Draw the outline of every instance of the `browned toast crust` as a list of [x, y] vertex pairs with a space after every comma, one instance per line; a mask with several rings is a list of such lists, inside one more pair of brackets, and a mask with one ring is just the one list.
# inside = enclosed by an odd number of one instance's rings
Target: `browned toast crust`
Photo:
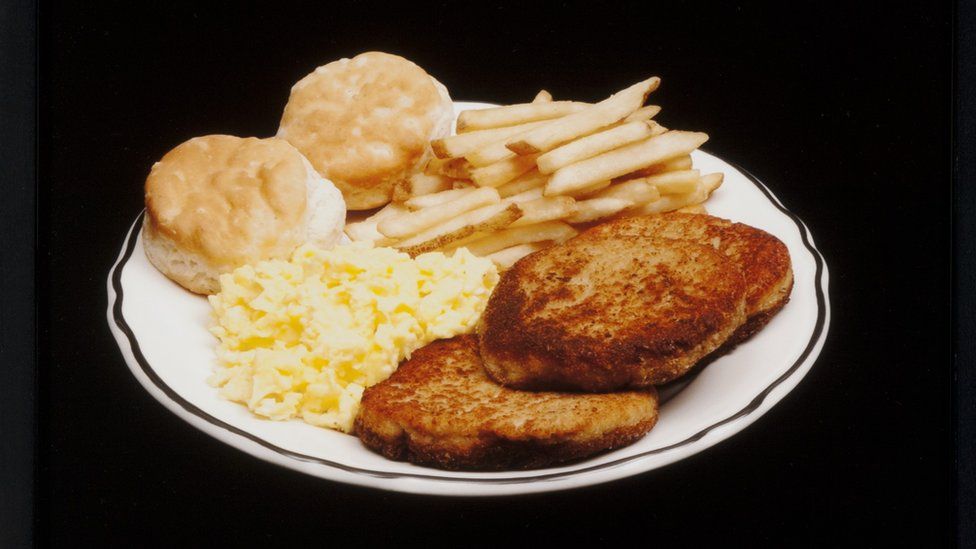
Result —
[[477, 351], [477, 339], [471, 335], [435, 342], [419, 350], [387, 380], [365, 391], [354, 430], [366, 446], [391, 459], [454, 470], [490, 470], [538, 468], [580, 459], [629, 444], [645, 435], [657, 422], [657, 395], [654, 389], [607, 394], [535, 393], [514, 390], [497, 385], [484, 373]]
[[[620, 220], [611, 230], [616, 234], [644, 235], [689, 240], [714, 247], [732, 260], [743, 273], [746, 284], [746, 312], [749, 320], [730, 338], [729, 344], [733, 345], [744, 341], [759, 331], [788, 302], [793, 283], [793, 276], [790, 256], [785, 244], [772, 234], [751, 226], [708, 215], [673, 212], [665, 214]], [[595, 234], [607, 230], [601, 225], [594, 229]]]
[[[702, 357], [718, 348], [745, 322], [745, 283], [741, 273], [726, 256], [709, 246], [682, 240], [656, 238], [632, 229], [632, 218], [597, 226], [568, 241], [526, 257], [503, 275], [491, 297], [479, 327], [481, 353], [487, 373], [499, 383], [522, 389], [570, 389], [604, 391], [661, 384], [681, 376]], [[614, 230], [625, 221], [624, 231]]]

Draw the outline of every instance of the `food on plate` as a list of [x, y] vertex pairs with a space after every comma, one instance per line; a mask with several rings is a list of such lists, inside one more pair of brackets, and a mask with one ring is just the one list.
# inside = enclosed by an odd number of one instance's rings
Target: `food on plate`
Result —
[[524, 257], [502, 276], [488, 303], [479, 327], [481, 355], [487, 372], [497, 382], [518, 389], [607, 391], [660, 384], [677, 378], [726, 341], [746, 321], [746, 282], [735, 262], [709, 244], [660, 237], [633, 228], [652, 221], [654, 217], [637, 217], [599, 225], [565, 242]]
[[793, 279], [790, 256], [786, 246], [776, 237], [762, 230], [743, 224], [712, 216], [677, 213], [629, 219], [592, 228], [593, 236], [607, 231], [618, 236], [628, 235], [680, 239], [712, 246], [732, 260], [743, 274], [746, 286], [745, 296], [747, 321], [730, 337], [729, 344], [735, 344], [745, 340], [761, 329], [788, 302], [793, 283]]
[[678, 194], [688, 194], [694, 192], [697, 188], [700, 178], [700, 174], [699, 170], [690, 170], [677, 170], [644, 177], [627, 180], [626, 182], [639, 181], [647, 185], [652, 186], [657, 189], [659, 193], [663, 195]]
[[[167, 276], [192, 291], [210, 295], [217, 362], [208, 381], [225, 397], [270, 420], [300, 419], [312, 425], [353, 433], [368, 447], [392, 459], [455, 470], [529, 469], [567, 463], [632, 443], [651, 431], [658, 419], [658, 385], [678, 379], [706, 357], [724, 353], [761, 329], [788, 302], [794, 278], [784, 243], [762, 230], [706, 215], [704, 203], [722, 184], [724, 175], [696, 170], [691, 155], [709, 138], [706, 133], [668, 129], [653, 119], [662, 108], [643, 104], [661, 81], [651, 76], [596, 103], [560, 100], [541, 89], [530, 102], [462, 111], [452, 136], [453, 105], [445, 87], [418, 66], [393, 54], [370, 52], [320, 66], [293, 86], [275, 138], [264, 139], [211, 135], [181, 143], [154, 165], [145, 185], [146, 213], [142, 240], [149, 261]], [[346, 209], [365, 211], [346, 224]]]
[[694, 191], [684, 194], [671, 194], [662, 196], [656, 200], [631, 208], [623, 212], [625, 216], [658, 214], [676, 210], [684, 207], [702, 203], [709, 198], [712, 192], [721, 185], [724, 177], [722, 173], [713, 173], [700, 177]]
[[501, 229], [510, 225], [521, 216], [521, 209], [514, 203], [498, 202], [465, 212], [458, 216], [452, 218], [443, 224], [427, 229], [404, 240], [394, 242], [392, 246], [413, 255], [429, 252], [445, 247], [457, 241], [482, 232], [489, 232]]
[[438, 175], [454, 179], [470, 179], [470, 171], [472, 167], [468, 161], [464, 158], [444, 159], [432, 158], [427, 163], [424, 169], [425, 174], [434, 176]]
[[404, 238], [418, 233], [423, 230], [450, 219], [457, 214], [469, 211], [484, 206], [500, 202], [500, 196], [494, 188], [477, 188], [460, 194], [460, 196], [437, 205], [421, 209], [382, 220], [377, 226], [378, 231], [388, 238]]
[[489, 255], [503, 249], [518, 245], [550, 241], [555, 242], [562, 242], [571, 238], [579, 232], [566, 223], [559, 221], [550, 221], [536, 224], [505, 229], [463, 244], [470, 252], [480, 257]]
[[501, 141], [530, 129], [544, 125], [546, 120], [477, 131], [449, 136], [433, 140], [431, 144], [434, 154], [439, 158], [460, 158], [482, 147]]
[[532, 102], [534, 103], [547, 102], [551, 102], [553, 99], [552, 95], [546, 90], [540, 90], [534, 98]]
[[599, 220], [615, 214], [635, 205], [633, 201], [622, 198], [606, 197], [608, 198], [595, 198], [584, 200], [580, 200], [576, 202], [577, 212], [566, 220], [573, 223], [587, 223]]
[[449, 469], [486, 470], [538, 468], [584, 458], [597, 453], [629, 444], [644, 436], [656, 423], [658, 415], [657, 393], [654, 388], [614, 393], [596, 394], [518, 391], [498, 385], [486, 375], [479, 357], [477, 337], [469, 335], [433, 343], [419, 350], [387, 380], [366, 390], [354, 430], [366, 446], [389, 458]]
[[415, 211], [450, 202], [455, 200], [474, 191], [474, 187], [463, 187], [461, 188], [455, 188], [434, 193], [412, 197], [402, 203], [411, 211]]
[[454, 187], [454, 179], [452, 178], [440, 175], [429, 175], [422, 172], [418, 172], [394, 184], [392, 199], [393, 202], [403, 202], [412, 198], [451, 189]]
[[693, 204], [695, 205], [686, 206], [673, 211], [675, 212], [692, 214], [707, 214], [706, 208], [701, 204]]
[[[658, 199], [662, 193], [659, 186], [644, 179], [636, 179], [623, 182], [617, 185], [610, 186], [593, 194], [592, 198], [612, 198], [625, 200], [633, 204], [652, 202]], [[689, 191], [696, 190], [694, 184]], [[697, 175], [696, 177], [693, 183], [697, 183]]]
[[519, 260], [531, 253], [544, 249], [551, 243], [549, 242], [530, 242], [532, 243], [520, 244], [513, 246], [488, 254], [485, 257], [491, 260], [502, 271], [509, 269]]
[[219, 289], [219, 276], [241, 266], [263, 260], [288, 258], [301, 244], [310, 243], [328, 250], [342, 238], [346, 210], [342, 195], [330, 181], [320, 176], [298, 150], [282, 139], [241, 138], [227, 135], [209, 135], [191, 139], [173, 149], [154, 165], [145, 183], [146, 214], [142, 232], [143, 244], [148, 259], [162, 273], [192, 292], [209, 295]]
[[[617, 217], [660, 213], [702, 204], [722, 182], [722, 174], [704, 174], [692, 169], [691, 153], [708, 139], [705, 133], [669, 130], [651, 119], [662, 110], [657, 105], [643, 105], [648, 95], [658, 87], [661, 79], [652, 77], [627, 88], [596, 104], [552, 100], [551, 94], [541, 92], [529, 103], [463, 111], [458, 118], [458, 134], [433, 140], [431, 146], [436, 157], [429, 160], [423, 172], [440, 180], [427, 192], [398, 192], [393, 201], [405, 203], [410, 210], [441, 207], [449, 212], [425, 212], [421, 218], [435, 224], [426, 227], [432, 235], [449, 234], [448, 238], [430, 239], [421, 248], [411, 248], [414, 242], [403, 243], [404, 235], [392, 230], [381, 236], [366, 230], [350, 238], [367, 237], [380, 244], [416, 251], [451, 249], [490, 236], [492, 231], [502, 231], [549, 221], [560, 221], [584, 227]], [[450, 194], [453, 189], [474, 187], [496, 188], [501, 201], [516, 205], [522, 214], [507, 225], [503, 223], [458, 230], [456, 218], [465, 212], [452, 210], [447, 199], [454, 200], [462, 193]], [[547, 245], [536, 242], [513, 244], [512, 250], [476, 251], [492, 258], [503, 271], [516, 259]]]
[[643, 139], [653, 136], [653, 126], [647, 122], [638, 120], [630, 122], [575, 140], [548, 152], [538, 157], [538, 168], [541, 173], [550, 174], [560, 168]]
[[459, 249], [451, 255], [432, 253], [412, 258], [391, 248], [374, 248], [364, 243], [352, 243], [326, 251], [307, 245], [298, 248], [289, 261], [273, 260], [242, 267], [220, 277], [220, 292], [209, 298], [214, 312], [213, 334], [219, 339], [217, 354], [218, 364], [210, 380], [226, 399], [244, 404], [257, 415], [277, 420], [296, 417], [314, 425], [350, 431], [363, 389], [386, 379], [410, 353], [432, 341], [472, 331], [499, 276], [492, 262]]
[[528, 190], [536, 188], [544, 188], [545, 184], [548, 179], [547, 175], [541, 173], [536, 170], [532, 170], [523, 174], [517, 178], [509, 182], [497, 187], [500, 196], [504, 198], [520, 194]]
[[515, 152], [522, 155], [546, 152], [562, 144], [584, 136], [623, 119], [641, 108], [648, 95], [660, 85], [659, 77], [652, 77], [629, 87], [596, 104], [583, 108], [552, 123], [541, 126], [509, 140], [508, 147]]
[[536, 159], [534, 155], [516, 156], [482, 167], [473, 168], [469, 171], [468, 175], [473, 182], [479, 186], [485, 186], [496, 187], [509, 182], [535, 168], [535, 161]]
[[383, 241], [385, 237], [377, 229], [378, 224], [383, 220], [409, 211], [406, 205], [391, 202], [368, 217], [356, 222], [346, 223], [345, 232], [351, 241], [374, 243]]
[[608, 180], [675, 157], [687, 154], [701, 146], [708, 138], [707, 134], [699, 132], [672, 131], [560, 168], [554, 172], [547, 184], [546, 195], [560, 194], [587, 186], [600, 181]]
[[544, 197], [520, 203], [519, 207], [522, 211], [522, 216], [511, 224], [512, 227], [521, 226], [556, 220], [567, 219], [578, 211], [578, 205], [571, 197], [558, 196], [554, 197]]
[[321, 174], [334, 182], [342, 192], [350, 211], [380, 207], [390, 201], [394, 185], [422, 169], [431, 155], [430, 140], [448, 135], [453, 117], [453, 104], [445, 87], [415, 64], [401, 57], [381, 52], [367, 52], [350, 59], [342, 59], [317, 68], [293, 86], [276, 135], [294, 144]]
[[457, 133], [460, 134], [476, 130], [481, 130], [509, 126], [542, 120], [547, 120], [560, 117], [585, 110], [588, 104], [569, 101], [548, 101], [527, 103], [464, 111], [457, 117]]
[[620, 179], [627, 179], [636, 176], [644, 176], [658, 174], [666, 172], [681, 170], [687, 170], [692, 168], [693, 162], [690, 155], [684, 155], [651, 165], [624, 176]]
[[661, 107], [656, 105], [648, 105], [638, 109], [623, 119], [623, 122], [629, 122], [643, 120], [647, 121], [657, 115], [661, 111]]

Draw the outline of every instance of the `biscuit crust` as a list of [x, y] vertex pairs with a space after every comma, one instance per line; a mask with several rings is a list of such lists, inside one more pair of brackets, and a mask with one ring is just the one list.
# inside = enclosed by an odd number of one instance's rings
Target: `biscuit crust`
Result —
[[214, 292], [217, 274], [256, 260], [287, 257], [306, 237], [308, 187], [310, 177], [318, 178], [298, 151], [285, 141], [277, 139], [242, 138], [225, 135], [211, 135], [190, 139], [172, 150], [153, 166], [145, 184], [146, 221], [143, 230], [144, 244], [149, 258], [160, 271], [192, 291], [204, 293]]
[[356, 422], [355, 432], [366, 446], [391, 459], [454, 470], [489, 470], [537, 468], [581, 459], [603, 451], [624, 446], [644, 436], [656, 423], [658, 415], [657, 392], [653, 389], [601, 394], [516, 391], [496, 384], [485, 375], [478, 353], [477, 338], [471, 334], [435, 342], [419, 350], [388, 379], [366, 390]]
[[420, 170], [431, 155], [429, 141], [448, 134], [453, 116], [453, 106], [445, 88], [417, 65], [399, 56], [378, 52], [367, 52], [350, 59], [342, 59], [317, 68], [294, 85], [284, 110], [277, 135], [295, 145], [309, 160], [318, 172], [335, 183], [343, 193], [348, 209], [359, 210], [381, 206], [391, 199], [393, 184]]

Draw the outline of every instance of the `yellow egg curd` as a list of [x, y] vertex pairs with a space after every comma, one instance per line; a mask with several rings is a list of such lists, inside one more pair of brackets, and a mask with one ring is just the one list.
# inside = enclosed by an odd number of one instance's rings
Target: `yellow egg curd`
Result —
[[473, 330], [499, 277], [492, 261], [474, 256], [462, 247], [449, 256], [437, 251], [412, 258], [391, 248], [375, 248], [367, 243], [355, 243], [324, 251], [308, 245], [297, 248], [290, 261], [275, 260], [242, 267], [220, 277], [221, 293], [208, 297], [215, 313], [211, 332], [220, 340], [216, 350], [218, 364], [210, 380], [224, 398], [246, 405], [255, 414], [276, 420], [299, 417], [310, 424], [350, 432], [364, 389], [387, 378], [415, 350], [438, 338], [448, 338]]

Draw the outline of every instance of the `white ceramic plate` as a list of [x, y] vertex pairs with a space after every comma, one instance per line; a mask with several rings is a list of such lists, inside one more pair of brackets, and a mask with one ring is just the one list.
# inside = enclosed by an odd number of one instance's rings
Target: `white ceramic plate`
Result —
[[[759, 334], [711, 364], [681, 386], [663, 391], [659, 422], [647, 436], [632, 445], [578, 463], [541, 470], [488, 473], [447, 472], [388, 460], [364, 448], [356, 437], [320, 428], [297, 421], [276, 422], [258, 418], [241, 405], [223, 400], [206, 381], [214, 363], [215, 340], [208, 331], [210, 308], [205, 298], [187, 292], [154, 269], [145, 257], [140, 236], [141, 214], [133, 224], [108, 278], [108, 323], [133, 374], [152, 396], [191, 425], [255, 457], [321, 478], [387, 490], [442, 495], [501, 495], [559, 490], [595, 484], [650, 471], [701, 451], [744, 429], [790, 392], [810, 369], [822, 347], [830, 321], [827, 268], [805, 224], [782, 205], [765, 186], [748, 173], [703, 151], [693, 153], [694, 167], [705, 173], [722, 171], [726, 181], [706, 204], [710, 214], [753, 225], [777, 236], [789, 247], [796, 281], [790, 301]], [[456, 111], [489, 105], [456, 102]]]

